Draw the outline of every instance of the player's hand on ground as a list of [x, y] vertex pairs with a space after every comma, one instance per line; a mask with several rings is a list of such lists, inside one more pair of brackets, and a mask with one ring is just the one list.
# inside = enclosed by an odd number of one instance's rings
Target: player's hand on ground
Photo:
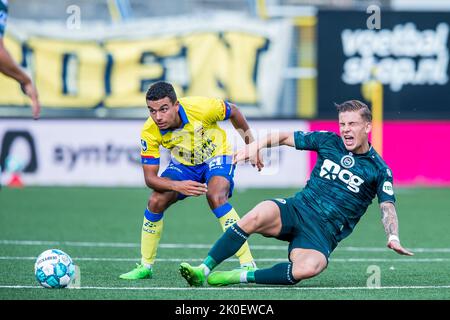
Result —
[[398, 254], [411, 256], [414, 255], [413, 253], [407, 250], [401, 246], [400, 242], [399, 242], [395, 240], [390, 240], [392, 241], [388, 242], [387, 247], [393, 250], [398, 253]]
[[40, 104], [38, 98], [38, 94], [36, 89], [31, 81], [21, 85], [21, 88], [24, 94], [26, 94], [31, 100], [31, 105], [33, 116], [34, 119], [38, 119], [40, 115]]
[[175, 184], [174, 191], [176, 191], [187, 196], [199, 196], [207, 193], [207, 188], [206, 184], [190, 180], [186, 180], [184, 181], [176, 181]]

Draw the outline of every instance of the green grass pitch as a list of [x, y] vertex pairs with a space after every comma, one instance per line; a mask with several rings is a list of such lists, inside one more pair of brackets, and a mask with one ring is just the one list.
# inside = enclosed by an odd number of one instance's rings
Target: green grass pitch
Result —
[[[416, 253], [413, 257], [401, 256], [385, 248], [385, 236], [376, 199], [351, 236], [342, 242], [331, 256], [328, 268], [318, 276], [290, 287], [251, 285], [241, 285], [222, 288], [204, 287], [191, 289], [177, 271], [179, 263], [185, 261], [198, 264], [221, 233], [220, 226], [209, 209], [204, 197], [187, 199], [172, 206], [165, 214], [164, 230], [154, 270], [154, 278], [150, 280], [129, 281], [118, 279], [119, 274], [130, 270], [140, 259], [140, 231], [149, 191], [143, 188], [87, 188], [27, 187], [23, 189], [1, 189], [0, 194], [0, 300], [9, 299], [148, 299], [191, 300], [204, 299], [225, 300], [229, 299], [246, 300], [262, 299], [266, 300], [343, 299], [450, 299], [450, 215], [449, 210], [450, 188], [410, 188], [397, 190], [397, 206], [402, 244]], [[38, 253], [50, 248], [58, 248], [67, 252], [81, 269], [81, 289], [41, 289], [34, 277], [33, 266]], [[287, 243], [255, 235], [249, 239], [252, 252], [260, 268], [268, 267], [278, 262], [287, 260]], [[241, 216], [259, 202], [267, 198], [291, 196], [296, 189], [250, 189], [236, 190], [231, 202]], [[367, 283], [373, 267], [380, 271], [381, 288], [368, 288]], [[223, 270], [238, 267], [238, 261], [234, 258], [218, 267]]]

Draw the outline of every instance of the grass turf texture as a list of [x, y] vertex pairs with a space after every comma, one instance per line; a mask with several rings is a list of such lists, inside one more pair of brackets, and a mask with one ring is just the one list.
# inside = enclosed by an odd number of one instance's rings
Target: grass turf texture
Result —
[[[427, 248], [410, 257], [401, 256], [384, 248], [386, 242], [378, 206], [375, 200], [350, 237], [342, 242], [331, 256], [328, 268], [320, 275], [291, 287], [240, 285], [223, 288], [208, 287], [190, 288], [178, 273], [178, 264], [183, 261], [198, 264], [221, 233], [219, 224], [207, 205], [205, 197], [187, 199], [172, 206], [165, 214], [164, 231], [152, 280], [129, 281], [118, 279], [119, 274], [130, 270], [140, 258], [139, 246], [141, 225], [149, 191], [142, 188], [74, 188], [29, 187], [22, 189], [1, 189], [0, 197], [0, 299], [169, 299], [178, 300], [215, 299], [251, 300], [306, 299], [450, 299], [450, 242], [448, 204], [450, 188], [417, 188], [397, 190], [397, 205], [402, 243], [406, 248]], [[40, 288], [34, 277], [33, 268], [36, 256], [48, 248], [57, 248], [66, 251], [81, 269], [81, 289], [52, 290]], [[259, 267], [264, 268], [287, 259], [287, 243], [253, 234], [250, 245]], [[267, 198], [291, 196], [296, 189], [250, 189], [236, 190], [231, 202], [241, 216], [259, 202]], [[368, 289], [366, 283], [371, 274], [366, 271], [373, 265], [378, 266], [381, 273], [381, 289]], [[221, 265], [218, 270], [233, 269], [239, 264], [234, 257]]]

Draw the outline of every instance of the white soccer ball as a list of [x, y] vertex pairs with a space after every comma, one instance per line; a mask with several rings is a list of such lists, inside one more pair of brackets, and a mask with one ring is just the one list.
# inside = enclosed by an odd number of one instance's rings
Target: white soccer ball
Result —
[[34, 269], [35, 271], [35, 276], [40, 285], [46, 288], [65, 288], [73, 279], [75, 275], [75, 267], [72, 260], [68, 254], [58, 249], [50, 249], [41, 253], [36, 260]]

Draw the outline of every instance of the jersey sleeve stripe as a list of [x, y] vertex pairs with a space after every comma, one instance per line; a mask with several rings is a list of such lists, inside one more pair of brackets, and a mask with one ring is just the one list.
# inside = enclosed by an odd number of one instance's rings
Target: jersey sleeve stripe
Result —
[[228, 202], [223, 205], [212, 210], [216, 217], [219, 218], [220, 218], [229, 212], [229, 211], [234, 208]]
[[146, 209], [144, 213], [145, 218], [150, 221], [152, 222], [156, 222], [162, 219], [163, 217], [163, 213], [156, 214], [152, 212], [147, 209]]
[[231, 114], [231, 108], [230, 104], [226, 101], [224, 101], [225, 113], [225, 115], [224, 120], [228, 120], [230, 118]]
[[141, 156], [141, 163], [144, 164], [155, 165], [160, 163], [160, 158], [156, 158], [152, 156]]
[[303, 149], [302, 148], [302, 142], [303, 136], [301, 131], [295, 131], [294, 134], [294, 138], [295, 148], [299, 150]]

